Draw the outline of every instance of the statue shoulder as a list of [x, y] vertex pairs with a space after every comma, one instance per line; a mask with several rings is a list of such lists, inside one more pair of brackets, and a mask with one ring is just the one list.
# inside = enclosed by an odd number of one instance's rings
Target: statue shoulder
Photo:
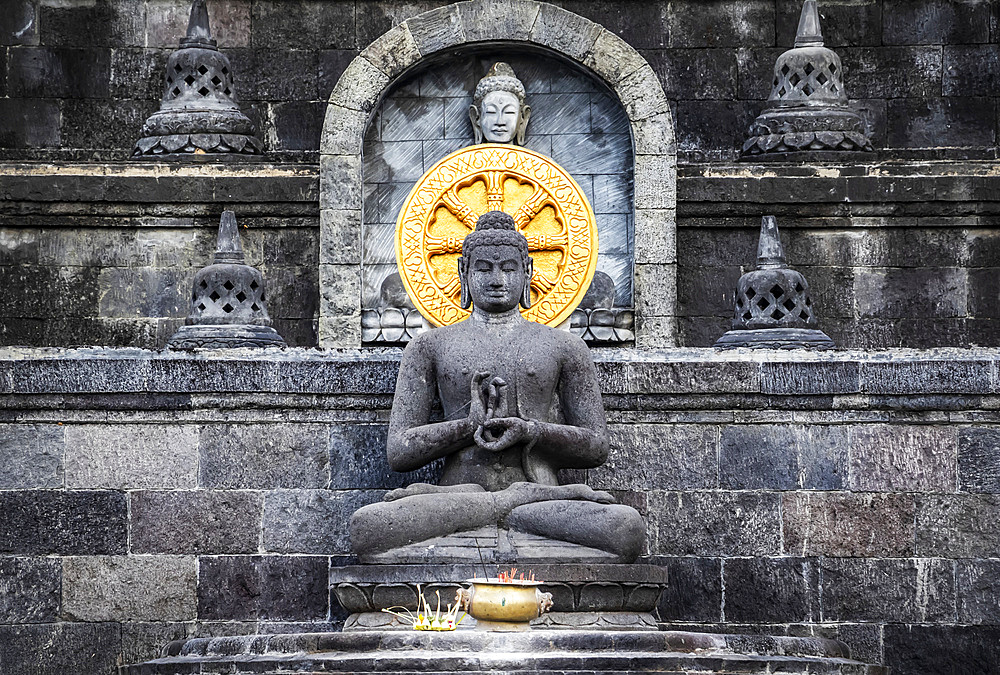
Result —
[[534, 322], [529, 322], [531, 331], [543, 338], [545, 342], [554, 346], [564, 354], [579, 358], [591, 359], [590, 349], [582, 339], [569, 331]]

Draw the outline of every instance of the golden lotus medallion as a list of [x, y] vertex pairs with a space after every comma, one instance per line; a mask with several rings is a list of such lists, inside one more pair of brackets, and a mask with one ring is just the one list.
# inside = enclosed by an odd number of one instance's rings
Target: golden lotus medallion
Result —
[[492, 210], [501, 210], [512, 216], [519, 230], [526, 236], [535, 267], [531, 285], [532, 307], [520, 310], [527, 319], [555, 327], [570, 317], [589, 287], [596, 269], [598, 246], [596, 222], [593, 211], [581, 188], [566, 171], [548, 157], [522, 147], [499, 144], [481, 144], [459, 149], [436, 164], [415, 184], [397, 218], [395, 242], [398, 270], [411, 300], [426, 319], [436, 326], [450, 325], [466, 318], [470, 312], [461, 307], [457, 261], [466, 235], [473, 230], [480, 215]]

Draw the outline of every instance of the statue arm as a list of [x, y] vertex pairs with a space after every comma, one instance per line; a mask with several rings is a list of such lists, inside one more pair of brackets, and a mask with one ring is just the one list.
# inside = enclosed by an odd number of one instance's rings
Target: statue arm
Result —
[[587, 346], [577, 338], [573, 338], [564, 350], [558, 392], [566, 424], [559, 424], [539, 422], [539, 436], [533, 451], [560, 468], [592, 468], [605, 463], [609, 450], [609, 442], [606, 421], [596, 369]]
[[471, 444], [475, 428], [467, 418], [430, 424], [429, 420], [437, 388], [432, 347], [421, 335], [404, 349], [401, 362], [390, 419], [387, 443], [387, 457], [392, 470], [403, 472], [415, 470]]

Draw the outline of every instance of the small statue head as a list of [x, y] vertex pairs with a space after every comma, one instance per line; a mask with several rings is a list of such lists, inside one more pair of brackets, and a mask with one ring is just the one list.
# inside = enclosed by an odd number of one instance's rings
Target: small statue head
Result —
[[477, 222], [476, 230], [464, 238], [462, 255], [458, 258], [458, 268], [461, 285], [461, 305], [466, 310], [473, 304], [478, 308], [489, 313], [503, 313], [515, 308], [519, 304], [526, 309], [530, 307], [531, 299], [530, 295], [533, 261], [529, 254], [527, 238], [517, 230], [513, 217], [501, 211], [491, 211], [480, 217]]
[[513, 70], [507, 63], [499, 62], [494, 64], [487, 75], [478, 82], [474, 93], [473, 104], [470, 108], [469, 113], [474, 132], [476, 145], [485, 142], [524, 145], [526, 129], [531, 112], [530, 106], [526, 105], [526, 94], [524, 85], [515, 75]]

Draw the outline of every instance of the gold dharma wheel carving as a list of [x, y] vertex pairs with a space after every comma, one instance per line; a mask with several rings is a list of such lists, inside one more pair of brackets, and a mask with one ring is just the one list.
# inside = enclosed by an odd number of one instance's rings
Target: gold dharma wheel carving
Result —
[[395, 241], [398, 270], [411, 300], [426, 319], [436, 326], [450, 325], [468, 317], [471, 311], [461, 308], [457, 263], [465, 236], [474, 229], [479, 216], [491, 210], [502, 210], [513, 217], [518, 229], [525, 235], [534, 264], [531, 308], [521, 310], [526, 319], [553, 326], [561, 324], [573, 313], [591, 284], [597, 265], [598, 239], [595, 216], [581, 188], [568, 173], [548, 157], [524, 148], [501, 144], [480, 144], [458, 150], [437, 163], [414, 185], [397, 218]]

